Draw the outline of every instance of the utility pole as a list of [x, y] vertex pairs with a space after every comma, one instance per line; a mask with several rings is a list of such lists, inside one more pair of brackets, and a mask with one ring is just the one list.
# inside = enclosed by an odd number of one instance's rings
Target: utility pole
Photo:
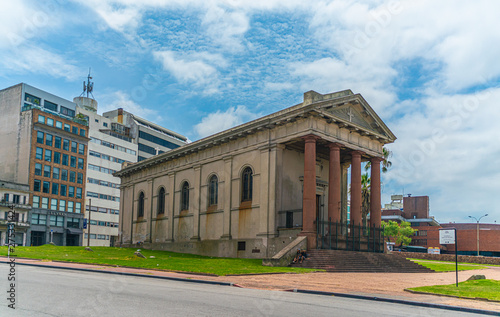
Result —
[[88, 221], [87, 225], [88, 231], [88, 236], [87, 243], [88, 241], [87, 245], [88, 244], [87, 246], [90, 247], [90, 228], [91, 224], [90, 226], [91, 218], [91, 198], [89, 198], [89, 208]]
[[479, 223], [482, 218], [486, 216], [488, 216], [488, 214], [486, 214], [478, 218], [472, 216], [468, 216], [469, 218], [474, 219], [477, 221], [477, 256], [481, 255], [480, 254], [480, 250], [479, 237]]

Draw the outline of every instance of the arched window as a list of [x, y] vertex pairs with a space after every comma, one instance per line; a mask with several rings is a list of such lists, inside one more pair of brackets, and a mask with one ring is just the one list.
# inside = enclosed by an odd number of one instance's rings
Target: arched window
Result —
[[161, 187], [158, 193], [158, 197], [157, 204], [158, 202], [157, 210], [157, 214], [164, 214], [165, 212], [165, 189], [162, 187]]
[[208, 203], [209, 206], [213, 206], [218, 204], [218, 179], [216, 175], [214, 175], [210, 178], [209, 182], [209, 186]]
[[181, 210], [188, 210], [189, 208], [189, 186], [188, 182], [184, 182], [182, 186], [181, 193]]
[[139, 196], [138, 205], [138, 218], [143, 217], [144, 217], [144, 204], [145, 196], [143, 192], [141, 192]]
[[247, 201], [251, 201], [252, 199], [253, 185], [253, 173], [251, 168], [250, 167], [246, 167], [243, 172], [242, 175], [242, 197], [241, 202]]

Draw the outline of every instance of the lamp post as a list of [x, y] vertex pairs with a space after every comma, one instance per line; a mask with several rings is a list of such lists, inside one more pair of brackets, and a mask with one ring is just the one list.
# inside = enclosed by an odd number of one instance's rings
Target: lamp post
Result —
[[486, 214], [478, 218], [472, 216], [468, 216], [468, 217], [477, 221], [477, 256], [479, 256], [479, 223], [482, 218], [488, 216], [488, 214]]

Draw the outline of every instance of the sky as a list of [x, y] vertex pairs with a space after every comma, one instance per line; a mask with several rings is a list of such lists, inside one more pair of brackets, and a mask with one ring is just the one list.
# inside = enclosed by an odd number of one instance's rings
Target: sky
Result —
[[398, 138], [396, 142], [387, 146], [392, 153], [392, 167], [383, 175], [382, 203], [389, 203], [391, 194], [430, 195], [430, 213], [440, 222], [470, 222], [469, 216], [479, 217], [488, 214], [481, 222], [500, 222], [499, 194], [500, 172], [494, 163], [500, 158], [500, 106], [500, 44], [499, 19], [500, 1], [386, 1], [212, 0], [82, 0], [62, 1], [0, 0], [0, 89], [23, 82], [70, 100], [82, 93], [82, 84], [91, 69], [94, 85], [93, 95], [99, 103], [99, 114], [120, 107], [186, 136], [192, 141], [302, 102], [304, 92], [313, 90], [323, 94], [348, 89], [363, 96]]

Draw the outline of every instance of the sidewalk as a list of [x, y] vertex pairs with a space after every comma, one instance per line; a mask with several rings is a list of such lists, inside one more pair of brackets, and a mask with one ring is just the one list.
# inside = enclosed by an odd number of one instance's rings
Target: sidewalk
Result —
[[[67, 262], [55, 262], [16, 258], [16, 265], [20, 263], [51, 267], [80, 269], [119, 274], [136, 274], [151, 277], [155, 276], [163, 278], [213, 282], [225, 285], [235, 284], [242, 287], [271, 290], [291, 290], [296, 289], [322, 291], [411, 301], [488, 310], [500, 312], [500, 303], [477, 300], [470, 300], [431, 295], [424, 295], [405, 292], [404, 288], [441, 284], [455, 284], [455, 272], [437, 273], [317, 273], [295, 274], [271, 274], [236, 276], [212, 276], [142, 269], [71, 263]], [[459, 272], [459, 281], [466, 281], [471, 275], [481, 274], [490, 279], [500, 280], [500, 267], [491, 267], [487, 269]], [[7, 258], [0, 256], [0, 262], [7, 262]]]

